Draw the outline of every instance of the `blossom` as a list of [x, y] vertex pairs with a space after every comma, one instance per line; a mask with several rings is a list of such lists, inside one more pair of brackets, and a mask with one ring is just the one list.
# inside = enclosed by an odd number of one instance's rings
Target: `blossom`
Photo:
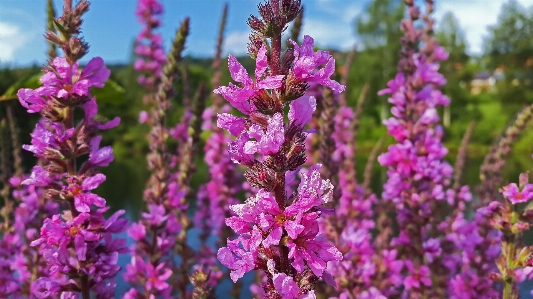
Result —
[[163, 40], [160, 34], [153, 32], [161, 25], [160, 16], [163, 12], [163, 5], [156, 0], [139, 0], [137, 6], [135, 13], [138, 17], [139, 21], [143, 26], [143, 28], [137, 37], [134, 51], [139, 57], [134, 63], [134, 69], [144, 73], [138, 77], [138, 83], [149, 89], [153, 89], [158, 80], [160, 80], [162, 73], [162, 67], [166, 60], [166, 56], [163, 47]]
[[276, 113], [273, 117], [269, 118], [267, 128], [265, 131], [261, 126], [254, 124], [248, 130], [248, 136], [256, 139], [256, 141], [252, 140], [247, 141], [244, 145], [244, 153], [251, 155], [257, 152], [264, 155], [273, 154], [277, 153], [280, 147], [285, 140], [283, 125], [283, 117], [280, 113]]
[[[244, 203], [229, 206], [236, 215], [226, 219], [226, 224], [238, 234], [235, 240], [228, 239], [227, 246], [219, 249], [217, 256], [219, 261], [230, 269], [230, 276], [234, 282], [253, 269], [262, 270], [268, 278], [263, 285], [263, 293], [288, 298], [315, 298], [314, 291], [307, 286], [315, 277], [322, 278], [327, 282], [334, 284], [333, 279], [325, 270], [328, 261], [341, 261], [342, 255], [339, 250], [318, 235], [318, 220], [324, 210], [321, 206], [331, 200], [333, 187], [329, 180], [323, 180], [319, 174], [320, 165], [313, 166], [303, 176], [295, 193], [291, 189], [296, 185], [295, 174], [305, 162], [305, 136], [312, 131], [304, 131], [304, 127], [309, 123], [316, 108], [316, 98], [303, 96], [310, 83], [327, 85], [337, 92], [344, 91], [344, 86], [329, 78], [335, 71], [334, 58], [326, 51], [313, 52], [313, 38], [306, 36], [301, 47], [293, 42], [293, 50], [288, 50], [282, 59], [280, 45], [274, 41], [267, 46], [258, 36], [268, 37], [267, 28], [283, 28], [288, 22], [288, 16], [297, 15], [301, 2], [290, 0], [275, 9], [269, 1], [258, 8], [263, 12], [272, 10], [273, 15], [263, 21], [251, 15], [249, 23], [253, 31], [248, 51], [256, 58], [255, 80], [250, 77], [244, 67], [231, 55], [228, 60], [229, 70], [233, 80], [240, 85], [219, 86], [214, 92], [221, 95], [234, 107], [244, 113], [245, 117], [237, 117], [224, 113], [218, 115], [217, 127], [227, 130], [237, 138], [229, 143], [229, 155], [233, 162], [248, 166], [245, 176], [255, 195], [248, 198]], [[296, 271], [275, 268], [274, 260], [282, 262], [283, 267], [291, 265]], [[284, 115], [288, 104], [288, 115]]]
[[101, 208], [105, 206], [106, 202], [104, 198], [90, 192], [92, 190], [96, 189], [101, 183], [105, 181], [106, 177], [102, 174], [96, 174], [95, 176], [89, 177], [83, 180], [83, 181], [80, 185], [73, 181], [66, 189], [71, 192], [74, 197], [74, 204], [76, 208], [79, 212], [86, 213], [90, 211], [91, 205], [94, 205]]
[[57, 295], [61, 289], [61, 284], [52, 279], [45, 277], [40, 277], [42, 278], [38, 278], [34, 284], [32, 284], [31, 290], [34, 295], [38, 298], [48, 298], [52, 296], [57, 296]]
[[[290, 75], [299, 80], [306, 82], [315, 82], [330, 88], [337, 93], [342, 93], [346, 87], [329, 78], [335, 73], [335, 62], [329, 52], [320, 50], [314, 53], [314, 39], [308, 35], [304, 35], [302, 45], [300, 46], [295, 42], [290, 40], [294, 47], [294, 67]], [[324, 68], [319, 69], [317, 68], [325, 64]]]
[[310, 268], [317, 277], [322, 277], [326, 268], [326, 263], [330, 261], [339, 261], [343, 258], [342, 254], [335, 246], [331, 244], [322, 236], [317, 237], [318, 231], [318, 225], [310, 225], [311, 220], [305, 219], [304, 225], [307, 230], [300, 235], [296, 239], [288, 241], [287, 246], [289, 249], [289, 257], [294, 261], [290, 264], [298, 271], [304, 271], [304, 261]]
[[409, 290], [413, 288], [421, 288], [422, 284], [428, 287], [432, 285], [431, 277], [431, 273], [428, 267], [424, 265], [416, 269], [414, 264], [410, 260], [406, 260], [405, 265], [411, 274], [405, 278], [404, 283], [406, 289]]
[[155, 267], [150, 263], [147, 263], [146, 273], [147, 275], [146, 289], [149, 291], [153, 288], [157, 289], [157, 290], [161, 291], [169, 287], [169, 285], [166, 281], [172, 274], [171, 270], [165, 267], [165, 263], [161, 263]]
[[250, 111], [250, 107], [247, 101], [263, 89], [273, 89], [281, 87], [284, 75], [268, 76], [262, 77], [267, 69], [267, 60], [266, 49], [263, 44], [257, 55], [256, 62], [255, 76], [256, 82], [254, 83], [253, 79], [249, 77], [248, 73], [244, 67], [240, 64], [234, 56], [229, 55], [228, 61], [228, 65], [231, 77], [236, 82], [241, 83], [242, 87], [239, 87], [231, 83], [230, 83], [228, 87], [223, 86], [214, 90], [215, 93], [220, 94], [233, 106], [248, 115]]
[[249, 236], [241, 236], [234, 240], [229, 240], [228, 238], [227, 247], [219, 248], [217, 255], [217, 259], [224, 265], [230, 269], [230, 277], [234, 282], [243, 277], [245, 273], [255, 269], [255, 259], [257, 255], [257, 251], [258, 247], [261, 242], [261, 235], [259, 230], [255, 227], [254, 227]]
[[103, 136], [95, 136], [90, 142], [90, 146], [91, 150], [89, 154], [89, 158], [88, 161], [93, 165], [99, 167], [107, 167], [114, 159], [113, 150], [111, 146], [107, 146], [102, 148], [99, 147]]
[[276, 289], [283, 299], [284, 298], [289, 299], [293, 299], [298, 298], [299, 287], [294, 281], [292, 277], [288, 276], [284, 273], [275, 273], [273, 276], [273, 282]]
[[316, 98], [312, 96], [303, 96], [291, 102], [290, 105], [288, 116], [289, 121], [294, 124], [302, 128], [310, 122], [312, 118], [312, 114], [316, 111]]
[[41, 111], [47, 104], [47, 99], [51, 97], [65, 99], [70, 95], [76, 95], [82, 97], [88, 97], [91, 86], [102, 88], [109, 77], [110, 71], [104, 64], [103, 60], [99, 57], [91, 59], [84, 69], [80, 73], [78, 63], [70, 65], [64, 57], [56, 57], [52, 62], [49, 69], [46, 69], [45, 73], [40, 79], [44, 86], [34, 90], [28, 89], [20, 89], [17, 94], [23, 107], [27, 108], [29, 113], [33, 113]]
[[500, 191], [504, 196], [510, 200], [512, 204], [523, 203], [521, 202], [526, 202], [533, 198], [533, 184], [527, 184], [520, 190], [516, 183], [512, 183], [508, 185], [503, 187]]

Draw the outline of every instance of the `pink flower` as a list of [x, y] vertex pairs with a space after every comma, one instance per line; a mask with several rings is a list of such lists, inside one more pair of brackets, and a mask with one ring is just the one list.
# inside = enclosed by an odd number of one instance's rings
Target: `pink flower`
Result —
[[519, 188], [516, 183], [512, 183], [502, 188], [501, 187], [500, 193], [510, 200], [512, 204], [523, 203], [521, 202], [526, 202], [533, 198], [533, 184], [528, 184], [521, 190], [519, 190]]
[[251, 155], [257, 152], [264, 155], [269, 155], [277, 153], [285, 140], [283, 117], [280, 113], [276, 113], [272, 117], [268, 119], [268, 124], [266, 131], [259, 125], [253, 124], [248, 130], [249, 137], [257, 139], [255, 141], [251, 140], [246, 142], [244, 145], [244, 152]]
[[278, 292], [281, 297], [285, 299], [294, 299], [298, 297], [299, 288], [298, 286], [291, 276], [288, 276], [284, 273], [275, 273], [273, 276], [273, 280], [274, 286]]
[[45, 219], [41, 232], [40, 238], [32, 242], [30, 246], [37, 246], [43, 243], [49, 245], [58, 246], [59, 254], [52, 259], [57, 266], [66, 262], [66, 260], [61, 262], [61, 255], [69, 253], [66, 250], [71, 241], [74, 241], [74, 247], [78, 260], [83, 261], [86, 259], [87, 247], [86, 241], [97, 241], [101, 239], [100, 234], [92, 232], [84, 227], [85, 222], [90, 218], [90, 215], [86, 213], [82, 213], [73, 219], [68, 219], [64, 222], [59, 215], [54, 215], [51, 220], [50, 218]]
[[150, 291], [153, 287], [154, 288], [160, 291], [167, 289], [169, 285], [166, 281], [172, 274], [172, 270], [168, 268], [165, 268], [165, 264], [164, 262], [155, 267], [151, 263], [147, 263], [146, 272], [147, 279], [146, 284], [146, 290]]
[[[308, 35], [305, 35], [301, 47], [295, 42], [290, 40], [294, 47], [294, 67], [291, 72], [290, 76], [305, 82], [315, 82], [324, 86], [331, 88], [334, 92], [339, 93], [343, 92], [346, 87], [329, 78], [335, 73], [335, 61], [327, 51], [320, 51], [314, 52], [314, 39]], [[324, 68], [320, 69], [317, 68], [325, 64]]]
[[68, 186], [67, 190], [71, 192], [74, 197], [74, 204], [76, 209], [80, 212], [85, 213], [90, 212], [91, 205], [94, 205], [101, 208], [105, 206], [106, 202], [104, 198], [90, 192], [89, 191], [96, 189], [101, 183], [105, 181], [106, 177], [102, 174], [96, 174], [95, 176], [89, 177], [82, 182], [81, 186], [74, 182], [73, 182]]
[[236, 240], [227, 240], [227, 247], [223, 247], [218, 250], [217, 258], [222, 264], [230, 269], [230, 277], [234, 282], [243, 277], [245, 273], [255, 269], [255, 259], [257, 255], [257, 251], [262, 239], [260, 231], [255, 226], [250, 235], [241, 235]]
[[405, 277], [404, 284], [406, 289], [409, 290], [414, 288], [418, 289], [421, 288], [421, 283], [428, 287], [432, 285], [431, 277], [431, 273], [428, 267], [424, 265], [420, 266], [417, 270], [410, 260], [405, 260], [405, 264], [409, 272], [409, 275]]
[[233, 106], [246, 114], [250, 114], [250, 106], [247, 101], [261, 90], [266, 89], [275, 89], [281, 87], [284, 75], [268, 76], [263, 77], [267, 68], [268, 64], [265, 45], [263, 45], [257, 54], [255, 74], [256, 84], [249, 76], [246, 70], [237, 60], [234, 56], [230, 55], [228, 59], [228, 65], [231, 76], [234, 81], [241, 83], [242, 87], [235, 86], [231, 82], [228, 87], [222, 86], [214, 90], [215, 93], [220, 94]]
[[[379, 91], [377, 95], [393, 94], [397, 93], [399, 90], [403, 90], [405, 87], [404, 88], [405, 78], [405, 74], [401, 73], [397, 73], [397, 74], [394, 79], [390, 80], [387, 84], [388, 88]], [[402, 104], [400, 103], [394, 103], [397, 104]]]
[[72, 94], [76, 94], [80, 96], [88, 96], [90, 92], [89, 88], [94, 86], [100, 88], [104, 86], [104, 82], [109, 78], [110, 71], [104, 64], [102, 58], [98, 57], [91, 59], [84, 69], [80, 73], [78, 69], [79, 68], [77, 63], [70, 66], [65, 57], [56, 57], [52, 62], [51, 67], [56, 71], [47, 71], [41, 78], [41, 82], [46, 86], [54, 88], [52, 95], [61, 98], [65, 98]]
[[297, 271], [302, 272], [305, 268], [306, 263], [317, 277], [322, 277], [326, 268], [326, 263], [330, 261], [341, 261], [343, 258], [342, 254], [336, 247], [332, 245], [322, 236], [317, 236], [319, 230], [316, 220], [304, 219], [302, 222], [306, 229], [303, 233], [299, 235], [297, 239], [288, 241], [286, 245], [289, 249], [289, 257], [293, 260], [291, 264]]
[[36, 280], [31, 286], [31, 290], [34, 295], [38, 298], [43, 299], [41, 298], [46, 298], [53, 297], [57, 296], [61, 289], [61, 283], [57, 282], [54, 280], [49, 278], [43, 277], [41, 277]]
[[102, 148], [99, 148], [101, 140], [102, 140], [102, 136], [99, 135], [90, 140], [92, 141], [90, 143], [91, 150], [89, 154], [89, 158], [88, 160], [93, 166], [102, 167], [107, 167], [114, 159], [113, 150], [111, 146], [106, 146]]
[[315, 97], [311, 96], [303, 96], [291, 102], [288, 115], [288, 119], [294, 124], [302, 128], [310, 122], [312, 118], [312, 115], [316, 109], [316, 101]]
[[238, 136], [245, 130], [246, 120], [228, 113], [221, 113], [217, 115], [217, 126], [228, 131], [234, 136]]
[[141, 111], [139, 114], [139, 123], [143, 124], [147, 122], [149, 118], [149, 116], [148, 112], [144, 111]]

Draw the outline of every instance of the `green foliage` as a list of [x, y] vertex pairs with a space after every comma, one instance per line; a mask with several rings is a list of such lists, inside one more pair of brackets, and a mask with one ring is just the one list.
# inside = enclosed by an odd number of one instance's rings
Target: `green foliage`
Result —
[[403, 33], [400, 29], [399, 25], [404, 15], [404, 11], [405, 7], [401, 1], [391, 0], [374, 0], [365, 9], [363, 13], [356, 17], [355, 25], [357, 36], [361, 41], [362, 50], [355, 57], [353, 66], [350, 71], [349, 81], [352, 82], [350, 94], [346, 96], [350, 104], [354, 105], [362, 86], [366, 83], [370, 84], [365, 112], [375, 118], [377, 125], [386, 116], [387, 106], [386, 102], [387, 98], [383, 96], [377, 96], [377, 92], [386, 87], [386, 83], [396, 74], [396, 66], [400, 58], [400, 53], [401, 45], [399, 41]]
[[34, 74], [23, 78], [19, 80], [12, 85], [7, 88], [7, 89], [0, 98], [0, 101], [11, 100], [16, 100], [17, 98], [17, 93], [19, 89], [24, 88], [30, 88], [35, 89], [42, 85], [40, 81], [41, 74], [37, 73], [39, 74]]
[[113, 105], [120, 105], [124, 104], [126, 99], [125, 96], [125, 91], [123, 87], [113, 80], [108, 80], [103, 88], [92, 88], [91, 94], [98, 99], [99, 104], [107, 103]]
[[[533, 56], [533, 11], [527, 10], [515, 0], [512, 0], [505, 3], [501, 9], [497, 24], [489, 28], [489, 37], [485, 44], [485, 53], [487, 60], [487, 65], [493, 68], [504, 65], [508, 71], [519, 70], [523, 70]], [[531, 63], [529, 63], [529, 68], [531, 68]]]

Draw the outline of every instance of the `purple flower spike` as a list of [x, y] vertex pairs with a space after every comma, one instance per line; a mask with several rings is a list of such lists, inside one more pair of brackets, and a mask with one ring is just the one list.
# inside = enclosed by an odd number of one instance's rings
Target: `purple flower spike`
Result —
[[[330, 78], [335, 73], [335, 63], [331, 55], [325, 51], [313, 52], [314, 40], [306, 35], [301, 46], [292, 41], [294, 47], [283, 54], [280, 47], [281, 32], [274, 28], [285, 28], [288, 20], [293, 18], [299, 13], [301, 4], [300, 0], [289, 0], [281, 3], [268, 1], [258, 7], [262, 16], [270, 15], [262, 21], [253, 16], [248, 20], [253, 30], [248, 50], [255, 59], [255, 78], [250, 77], [247, 70], [232, 55], [228, 59], [228, 66], [232, 79], [237, 83], [215, 88], [214, 93], [222, 95], [231, 105], [246, 115], [242, 118], [223, 113], [218, 115], [218, 127], [228, 130], [235, 138], [229, 144], [229, 155], [233, 161], [248, 167], [244, 175], [256, 194], [251, 196], [242, 204], [234, 204], [229, 207], [236, 215], [226, 218], [225, 222], [238, 236], [235, 240], [228, 239], [228, 245], [219, 249], [217, 259], [230, 270], [230, 276], [234, 282], [253, 269], [262, 270], [267, 278], [262, 287], [268, 298], [315, 298], [312, 283], [322, 278], [332, 284], [336, 284], [326, 270], [327, 262], [343, 260], [341, 252], [319, 235], [319, 220], [326, 209], [321, 206], [330, 201], [333, 193], [333, 187], [329, 180], [322, 178], [319, 171], [320, 165], [313, 166], [303, 174], [298, 189], [293, 190], [298, 183], [295, 174], [306, 161], [305, 144], [306, 135], [313, 131], [304, 129], [311, 121], [313, 113], [316, 109], [316, 98], [303, 95], [311, 84], [320, 84], [331, 88], [337, 93], [343, 91], [345, 87]], [[266, 44], [258, 36], [272, 38], [271, 43]]]
[[[93, 192], [106, 178], [96, 167], [108, 166], [113, 159], [112, 149], [108, 147], [100, 148], [101, 137], [97, 135], [99, 131], [118, 125], [118, 118], [106, 124], [94, 119], [98, 111], [96, 99], [91, 96], [91, 88], [103, 88], [111, 73], [100, 57], [92, 58], [84, 69], [80, 69], [77, 61], [87, 52], [88, 47], [78, 35], [81, 15], [88, 9], [87, 1], [79, 1], [73, 9], [67, 7], [62, 17], [55, 19], [54, 23], [62, 28], [56, 37], [50, 41], [62, 48], [66, 57], [55, 57], [45, 68], [41, 80], [43, 86], [34, 90], [21, 88], [18, 92], [20, 102], [31, 113], [39, 112], [43, 117], [31, 135], [31, 145], [23, 145], [24, 149], [34, 153], [43, 165], [34, 167], [31, 176], [22, 182], [28, 188], [43, 187], [41, 198], [37, 196], [25, 198], [15, 219], [19, 228], [26, 226], [25, 238], [34, 240], [29, 245], [33, 248], [23, 248], [24, 256], [18, 260], [20, 277], [34, 277], [39, 274], [40, 279], [26, 282], [33, 295], [38, 298], [79, 298], [80, 293], [90, 297], [105, 299], [113, 298], [116, 284], [113, 280], [119, 271], [118, 255], [125, 252], [125, 240], [112, 238], [112, 234], [124, 232], [128, 220], [119, 218], [125, 211], [118, 211], [107, 220], [102, 214], [109, 210], [106, 200]], [[76, 124], [74, 114], [76, 109], [83, 109], [84, 117]], [[32, 224], [47, 216], [39, 231]], [[58, 213], [57, 201], [62, 204], [63, 213]], [[79, 160], [87, 161], [80, 166], [76, 165]], [[27, 274], [29, 267], [33, 267], [31, 276]]]

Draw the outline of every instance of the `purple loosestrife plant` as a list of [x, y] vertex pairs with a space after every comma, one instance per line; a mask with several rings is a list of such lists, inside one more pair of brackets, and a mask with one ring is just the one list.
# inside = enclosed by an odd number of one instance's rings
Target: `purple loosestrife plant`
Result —
[[[329, 263], [328, 270], [334, 278], [338, 286], [337, 290], [328, 290], [334, 294], [355, 298], [363, 295], [372, 286], [371, 281], [376, 272], [375, 255], [371, 231], [376, 226], [373, 220], [372, 207], [376, 200], [376, 196], [358, 184], [355, 169], [355, 139], [357, 131], [357, 124], [361, 109], [361, 103], [357, 107], [359, 114], [346, 104], [345, 94], [336, 95], [337, 108], [332, 102], [333, 98], [331, 94], [326, 94], [323, 98], [323, 109], [321, 117], [321, 123], [320, 137], [327, 140], [327, 136], [331, 136], [330, 145], [322, 139], [321, 148], [321, 158], [331, 164], [329, 171], [333, 174], [338, 167], [338, 190], [340, 194], [334, 195], [339, 203], [334, 212], [324, 217], [321, 228], [329, 239], [343, 252], [343, 260]], [[347, 59], [346, 70], [347, 71], [354, 53], [352, 52]], [[371, 293], [377, 297], [382, 294], [376, 289]], [[347, 81], [347, 72], [342, 78], [343, 83]], [[359, 104], [363, 101], [365, 91], [362, 92]], [[328, 122], [330, 127], [328, 131]]]
[[[331, 88], [336, 92], [342, 92], [345, 87], [329, 78], [334, 72], [334, 60], [328, 52], [313, 50], [314, 42], [310, 36], [305, 36], [301, 46], [292, 41], [294, 49], [281, 53], [281, 34], [286, 27], [300, 12], [300, 1], [295, 0], [273, 1], [258, 5], [262, 19], [252, 16], [247, 21], [252, 29], [248, 51], [251, 56], [256, 59], [255, 80], [250, 77], [245, 69], [233, 56], [229, 57], [228, 63], [232, 79], [241, 84], [218, 87], [214, 92], [220, 94], [233, 106], [243, 113], [246, 117], [237, 117], [231, 114], [223, 113], [218, 115], [218, 126], [228, 131], [237, 138], [229, 144], [230, 157], [234, 162], [248, 166], [245, 176], [249, 183], [260, 190], [243, 204], [231, 205], [231, 210], [237, 215], [226, 219], [226, 223], [239, 235], [235, 240], [228, 239], [227, 246], [219, 249], [217, 256], [220, 262], [231, 270], [230, 276], [234, 282], [251, 270], [261, 270], [268, 276], [262, 287], [267, 298], [315, 298], [313, 283], [322, 278], [334, 285], [332, 278], [325, 270], [328, 262], [342, 260], [342, 254], [319, 234], [318, 219], [323, 211], [320, 207], [331, 200], [333, 187], [329, 181], [321, 178], [319, 163], [303, 173], [298, 189], [291, 193], [286, 191], [286, 183], [293, 180], [296, 172], [305, 161], [305, 127], [310, 121], [317, 103], [313, 97], [303, 96], [310, 82], [316, 82]], [[284, 116], [284, 107], [289, 104], [288, 115]], [[270, 43], [264, 43], [265, 38], [270, 39]]]
[[151, 172], [144, 195], [148, 211], [142, 213], [140, 221], [132, 225], [127, 234], [137, 242], [131, 248], [132, 257], [124, 275], [125, 280], [131, 284], [132, 288], [122, 298], [175, 298], [178, 287], [171, 284], [176, 277], [175, 270], [175, 261], [174, 247], [177, 241], [177, 235], [184, 229], [178, 215], [187, 209], [182, 200], [185, 193], [175, 177], [175, 158], [170, 152], [167, 145], [167, 141], [170, 135], [166, 122], [166, 116], [171, 108], [170, 100], [174, 94], [173, 83], [176, 79], [179, 63], [189, 28], [189, 19], [186, 19], [177, 31], [171, 50], [167, 57], [158, 87], [157, 93], [153, 94], [153, 100], [149, 117], [152, 127], [147, 137], [151, 151], [147, 154], [148, 168]]
[[[433, 9], [433, 1], [427, 0], [427, 13], [423, 16], [426, 26], [422, 29], [416, 29], [415, 22], [420, 16], [419, 10], [413, 6], [413, 1], [404, 1], [408, 7], [409, 18], [403, 21], [401, 26], [405, 34], [401, 41], [403, 45], [402, 58], [399, 64], [399, 73], [380, 94], [390, 94], [389, 102], [394, 105], [391, 110], [393, 116], [384, 122], [390, 135], [394, 137], [397, 143], [390, 146], [387, 152], [378, 158], [381, 165], [388, 166], [388, 181], [384, 186], [383, 199], [395, 205], [399, 233], [391, 241], [392, 251], [396, 251], [404, 266], [391, 265], [401, 277], [404, 287], [400, 294], [396, 290], [385, 295], [400, 295], [405, 298], [435, 297], [466, 298], [493, 298], [496, 293], [489, 275], [492, 269], [489, 261], [497, 255], [498, 251], [494, 245], [497, 234], [486, 228], [484, 217], [486, 209], [479, 210], [473, 220], [468, 220], [466, 207], [472, 196], [468, 188], [456, 182], [456, 188], [449, 188], [453, 168], [443, 159], [448, 150], [442, 144], [442, 129], [438, 124], [439, 119], [436, 108], [447, 105], [450, 101], [436, 88], [445, 84], [445, 79], [438, 72], [438, 61], [447, 59], [447, 54], [432, 37], [433, 25], [430, 15]], [[440, 211], [449, 211], [449, 215], [443, 218]], [[421, 49], [416, 51], [420, 43]]]
[[[43, 86], [36, 89], [22, 89], [17, 92], [21, 104], [31, 113], [40, 113], [45, 119], [38, 123], [32, 135], [31, 145], [24, 145], [23, 148], [31, 152], [44, 161], [44, 166], [34, 166], [30, 177], [22, 183], [43, 188], [46, 199], [64, 203], [69, 209], [44, 220], [39, 238], [32, 242], [31, 246], [37, 246], [49, 269], [50, 276], [38, 278], [31, 286], [33, 295], [38, 298], [57, 297], [61, 294], [61, 298], [78, 298], [80, 293], [83, 299], [90, 299], [92, 290], [98, 298], [113, 298], [115, 285], [114, 278], [120, 269], [118, 265], [118, 254], [125, 252], [125, 239], [112, 239], [112, 234], [124, 232], [128, 220], [118, 218], [125, 212], [121, 209], [106, 220], [104, 213], [109, 210], [105, 200], [92, 192], [105, 180], [105, 176], [98, 171], [98, 167], [108, 166], [113, 160], [112, 149], [108, 146], [100, 148], [101, 136], [97, 135], [97, 131], [108, 129], [118, 125], [121, 119], [117, 118], [107, 123], [95, 119], [98, 107], [95, 99], [90, 92], [90, 87], [103, 87], [110, 73], [100, 58], [93, 58], [84, 69], [80, 70], [77, 61], [87, 53], [88, 45], [77, 35], [80, 33], [81, 17], [89, 8], [88, 2], [80, 1], [73, 9], [71, 1], [66, 0], [63, 15], [55, 20], [59, 34], [48, 32], [45, 38], [55, 43], [63, 50], [65, 57], [56, 57], [44, 69], [44, 74], [41, 78]], [[74, 110], [82, 108], [85, 116], [75, 125]], [[79, 167], [76, 164], [76, 158], [88, 155], [88, 160]], [[58, 280], [53, 277], [60, 274], [65, 275], [66, 280]]]
[[[427, 14], [423, 17], [426, 24], [424, 30], [415, 28], [415, 21], [420, 17], [420, 11], [413, 5], [413, 1], [404, 1], [408, 8], [409, 18], [402, 21], [401, 27], [405, 34], [401, 41], [403, 46], [402, 57], [398, 67], [399, 72], [395, 78], [388, 83], [388, 87], [378, 94], [390, 94], [389, 102], [393, 105], [391, 111], [394, 116], [384, 121], [388, 132], [398, 142], [389, 147], [388, 151], [377, 158], [381, 165], [388, 167], [388, 181], [384, 186], [383, 199], [395, 203], [399, 233], [392, 241], [391, 246], [398, 251], [400, 258], [404, 260], [404, 266], [401, 273], [404, 284], [403, 296], [410, 298], [444, 296], [446, 289], [446, 272], [445, 261], [442, 257], [441, 230], [434, 228], [440, 221], [435, 215], [436, 211], [446, 206], [446, 195], [445, 188], [449, 185], [452, 172], [451, 166], [443, 159], [448, 150], [442, 144], [442, 129], [438, 124], [437, 107], [449, 105], [449, 99], [436, 88], [446, 83], [444, 77], [438, 73], [438, 61], [447, 59], [447, 53], [435, 41], [431, 35], [433, 22], [429, 17], [433, 7], [432, 1], [427, 1]], [[420, 51], [416, 49], [423, 37], [424, 43]]]

